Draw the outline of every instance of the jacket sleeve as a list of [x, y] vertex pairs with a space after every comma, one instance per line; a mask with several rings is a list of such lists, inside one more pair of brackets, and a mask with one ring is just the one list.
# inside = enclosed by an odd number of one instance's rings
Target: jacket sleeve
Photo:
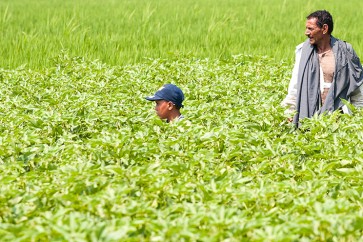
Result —
[[298, 71], [300, 63], [302, 47], [303, 43], [296, 47], [295, 54], [295, 63], [293, 69], [292, 74], [289, 85], [287, 94], [283, 101], [282, 100], [281, 104], [283, 107], [287, 107], [286, 111], [284, 112], [287, 116], [293, 114], [296, 108], [297, 85], [298, 73]]
[[347, 43], [347, 48], [351, 55], [351, 60], [354, 64], [353, 66], [357, 74], [358, 72], [360, 76], [359, 80], [360, 84], [360, 87], [353, 91], [350, 97], [350, 102], [355, 106], [360, 108], [363, 107], [363, 87], [362, 83], [363, 75], [363, 69], [359, 58], [354, 50], [351, 45], [352, 44]]
[[353, 92], [350, 98], [350, 102], [356, 107], [362, 108], [363, 106], [363, 89], [362, 84], [360, 87]]

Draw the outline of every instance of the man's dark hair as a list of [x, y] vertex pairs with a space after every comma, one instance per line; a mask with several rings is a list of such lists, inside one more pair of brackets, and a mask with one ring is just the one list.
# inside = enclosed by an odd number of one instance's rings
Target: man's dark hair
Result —
[[331, 15], [328, 11], [324, 10], [319, 10], [317, 11], [316, 11], [307, 16], [306, 19], [308, 20], [312, 18], [316, 18], [317, 20], [317, 24], [319, 28], [322, 28], [324, 24], [327, 24], [328, 26], [328, 34], [331, 34], [333, 30], [333, 19]]

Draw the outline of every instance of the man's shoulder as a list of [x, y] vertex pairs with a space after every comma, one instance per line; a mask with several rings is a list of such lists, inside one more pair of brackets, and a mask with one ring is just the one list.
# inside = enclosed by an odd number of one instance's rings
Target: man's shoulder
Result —
[[332, 40], [337, 42], [341, 46], [344, 48], [345, 47], [349, 52], [353, 53], [354, 51], [354, 50], [351, 44], [348, 42], [344, 40], [339, 39], [332, 36], [332, 38], [331, 36]]
[[301, 53], [302, 50], [305, 44], [309, 43], [308, 38], [307, 40], [299, 44], [295, 47], [295, 53]]
[[298, 50], [298, 49], [302, 49], [303, 45], [304, 45], [305, 41], [297, 45], [295, 49]]
[[346, 47], [349, 52], [353, 53], [354, 51], [352, 46], [349, 42], [343, 41], [345, 43]]
[[352, 45], [348, 42], [343, 40], [337, 39], [336, 40], [339, 44], [341, 50], [345, 50], [345, 53], [353, 59], [357, 59], [357, 58], [359, 59], [354, 50]]

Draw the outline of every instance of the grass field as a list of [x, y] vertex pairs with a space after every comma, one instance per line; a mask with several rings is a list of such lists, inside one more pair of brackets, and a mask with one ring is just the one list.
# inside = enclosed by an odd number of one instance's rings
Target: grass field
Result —
[[[352, 43], [358, 55], [363, 54], [363, 45], [360, 39], [362, 26], [356, 17], [362, 4], [358, 1], [222, 1], [118, 1], [114, 0], [96, 1], [19, 1], [1, 0], [0, 5], [1, 52], [0, 75], [0, 241], [360, 241], [363, 233], [363, 152], [360, 147], [363, 141], [363, 110], [353, 109], [353, 116], [336, 113], [303, 121], [301, 129], [297, 130], [287, 121], [280, 103], [286, 93], [292, 66], [294, 47], [304, 39], [304, 17], [313, 10], [324, 8], [330, 10], [335, 18], [335, 35]], [[186, 118], [177, 124], [164, 123], [155, 115], [153, 103], [144, 100], [163, 84], [176, 83], [184, 91], [186, 98], [182, 112]]]
[[0, 56], [0, 66], [7, 68], [14, 68], [25, 63], [32, 68], [38, 68], [50, 65], [50, 59], [58, 55], [62, 49], [68, 50], [71, 55], [85, 57], [91, 59], [99, 59], [103, 62], [114, 65], [122, 65], [126, 63], [137, 63], [147, 58], [166, 58], [170, 56], [193, 56], [205, 58], [229, 58], [233, 55], [242, 54], [265, 55], [279, 59], [292, 60], [295, 46], [304, 40], [305, 16], [314, 10], [326, 8], [334, 15], [336, 26], [334, 33], [337, 37], [352, 43], [360, 57], [363, 53], [363, 44], [360, 37], [363, 30], [362, 24], [357, 19], [357, 9], [361, 9], [363, 5], [361, 1], [337, 1], [263, 0], [247, 1], [233, 0], [219, 1], [215, 0], [183, 1], [170, 1], [162, 0], [152, 1], [138, 0], [134, 1], [116, 0], [99, 1], [95, 0], [67, 0], [63, 1], [55, 0], [24, 1], [18, 0], [1, 0], [0, 5], [0, 30], [2, 34]]

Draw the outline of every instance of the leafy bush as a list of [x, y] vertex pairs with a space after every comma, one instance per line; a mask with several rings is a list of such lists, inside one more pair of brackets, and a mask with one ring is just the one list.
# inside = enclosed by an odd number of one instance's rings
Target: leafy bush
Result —
[[[353, 117], [336, 113], [304, 121], [299, 131], [286, 121], [280, 102], [286, 93], [291, 66], [270, 58], [240, 55], [228, 60], [216, 60], [189, 58], [167, 59], [151, 59], [143, 63], [118, 67], [106, 65], [99, 61], [90, 61], [64, 53], [55, 59], [53, 67], [37, 72], [20, 68], [16, 70], [0, 70], [1, 99], [0, 174], [1, 184], [0, 191], [0, 238], [13, 241], [46, 241], [50, 240], [81, 241], [198, 241], [284, 240], [357, 240], [363, 232], [362, 187], [362, 151], [359, 146], [363, 140], [362, 111], [357, 109]], [[181, 87], [186, 96], [183, 121], [172, 124], [163, 123], [154, 113], [153, 104], [143, 99], [165, 83], [174, 83]]]

